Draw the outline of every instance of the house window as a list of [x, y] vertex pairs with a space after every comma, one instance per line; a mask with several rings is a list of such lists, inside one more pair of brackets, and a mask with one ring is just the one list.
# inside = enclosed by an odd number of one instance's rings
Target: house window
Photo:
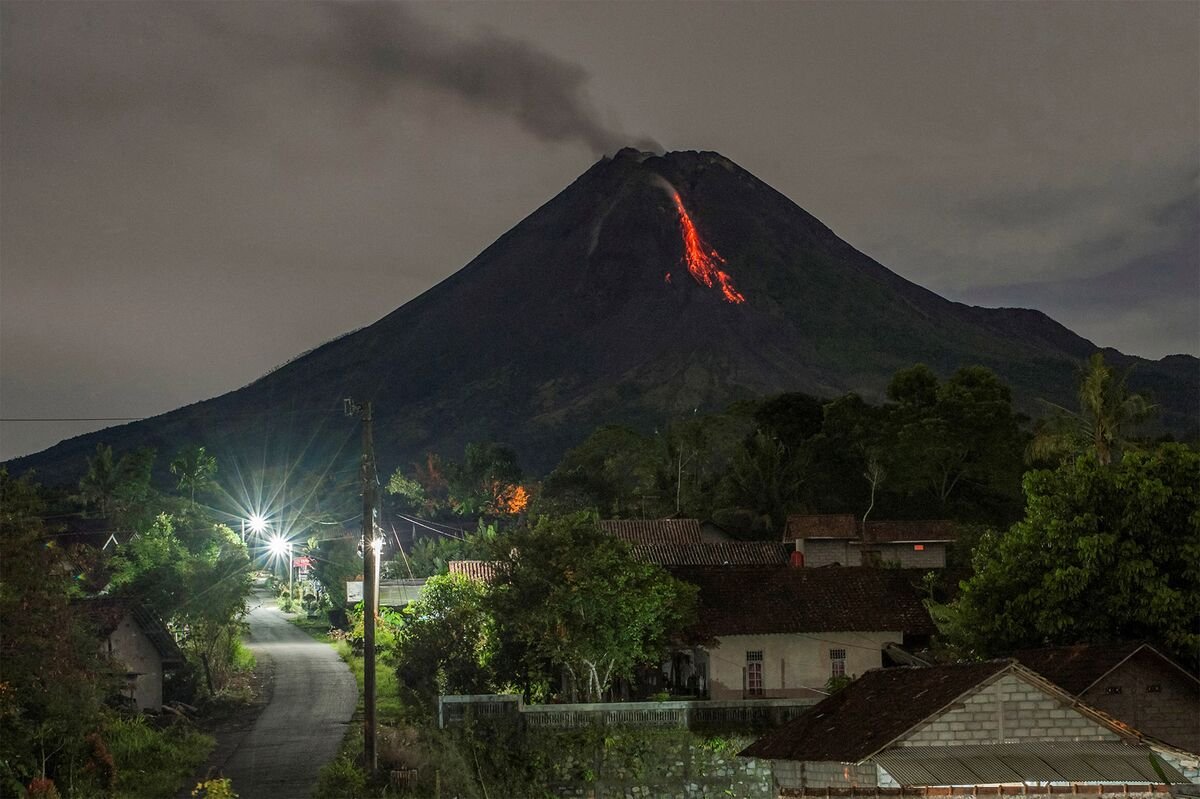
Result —
[[913, 547], [914, 551], [924, 551], [925, 549], [925, 545], [923, 544], [915, 544]]
[[831, 676], [835, 678], [845, 677], [846, 671], [846, 649], [830, 649], [829, 651], [831, 666]]
[[746, 651], [746, 690], [748, 695], [757, 696], [763, 695], [763, 651]]

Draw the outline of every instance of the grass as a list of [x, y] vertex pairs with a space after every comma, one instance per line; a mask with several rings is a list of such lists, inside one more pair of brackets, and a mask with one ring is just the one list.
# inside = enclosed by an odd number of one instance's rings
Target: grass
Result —
[[[361, 718], [364, 711], [364, 657], [353, 653], [349, 644], [343, 640], [334, 640], [328, 634], [330, 627], [327, 621], [320, 619], [308, 619], [304, 617], [292, 617], [289, 621], [306, 632], [315, 639], [332, 647], [349, 667], [354, 675], [359, 688], [359, 699], [356, 712], [357, 717]], [[400, 725], [404, 717], [404, 707], [399, 698], [399, 688], [395, 671], [377, 651], [376, 662], [376, 711], [377, 723]]]
[[176, 723], [162, 730], [153, 728], [141, 717], [128, 718], [113, 718], [105, 724], [104, 738], [115, 765], [115, 795], [131, 799], [170, 799], [205, 760], [215, 744], [214, 739], [197, 731], [184, 723]]

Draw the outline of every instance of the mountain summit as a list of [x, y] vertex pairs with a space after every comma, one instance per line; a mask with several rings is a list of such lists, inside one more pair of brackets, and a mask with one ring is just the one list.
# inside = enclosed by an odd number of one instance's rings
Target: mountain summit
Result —
[[[155, 418], [74, 438], [9, 464], [15, 473], [36, 465], [44, 479], [75, 480], [99, 440], [125, 448], [151, 445], [168, 454], [187, 443], [204, 443], [217, 455], [293, 460], [356, 450], [354, 426], [340, 416], [342, 397], [373, 400], [381, 470], [418, 459], [427, 449], [457, 455], [468, 441], [496, 440], [512, 444], [530, 467], [549, 468], [563, 452], [603, 422], [659, 427], [678, 413], [718, 409], [739, 398], [796, 390], [827, 397], [851, 391], [878, 398], [895, 370], [922, 361], [944, 375], [970, 363], [990, 367], [1012, 386], [1018, 405], [1035, 412], [1037, 397], [1071, 405], [1076, 368], [1097, 347], [1035, 310], [974, 308], [947, 300], [900, 277], [849, 245], [792, 201], [718, 153], [686, 151], [656, 155], [627, 149], [600, 161], [456, 273], [374, 324], [309, 352], [244, 388]], [[1194, 410], [1200, 402], [1200, 361], [1183, 355], [1152, 362], [1107, 351], [1109, 362], [1134, 368], [1130, 385], [1155, 395], [1165, 428], [1180, 431], [1195, 425]]]

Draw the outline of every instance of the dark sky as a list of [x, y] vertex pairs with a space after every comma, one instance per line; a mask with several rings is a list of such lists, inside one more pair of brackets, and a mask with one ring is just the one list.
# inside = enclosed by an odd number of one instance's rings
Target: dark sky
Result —
[[[143, 417], [238, 388], [299, 353], [379, 318], [447, 276], [586, 169], [599, 155], [627, 143], [720, 151], [812, 212], [842, 237], [900, 274], [956, 301], [1039, 308], [1099, 344], [1150, 357], [1200, 350], [1200, 3], [795, 3], [543, 2], [398, 5], [270, 3], [2, 2], [0, 16], [0, 417]], [[0, 422], [0, 459], [34, 451], [105, 423]]]

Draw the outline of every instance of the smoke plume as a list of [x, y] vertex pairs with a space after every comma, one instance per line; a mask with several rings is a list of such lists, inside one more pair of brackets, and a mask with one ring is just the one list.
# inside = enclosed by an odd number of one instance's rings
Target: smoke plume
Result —
[[436, 27], [418, 18], [408, 6], [392, 3], [339, 3], [323, 6], [326, 24], [312, 30], [314, 39], [306, 60], [341, 72], [370, 93], [387, 93], [405, 83], [421, 85], [514, 120], [525, 130], [543, 140], [553, 142], [579, 141], [598, 153], [608, 153], [628, 144], [647, 149], [662, 149], [653, 141], [628, 135], [605, 124], [585, 93], [591, 75], [582, 67], [519, 40], [488, 31], [466, 36]]

